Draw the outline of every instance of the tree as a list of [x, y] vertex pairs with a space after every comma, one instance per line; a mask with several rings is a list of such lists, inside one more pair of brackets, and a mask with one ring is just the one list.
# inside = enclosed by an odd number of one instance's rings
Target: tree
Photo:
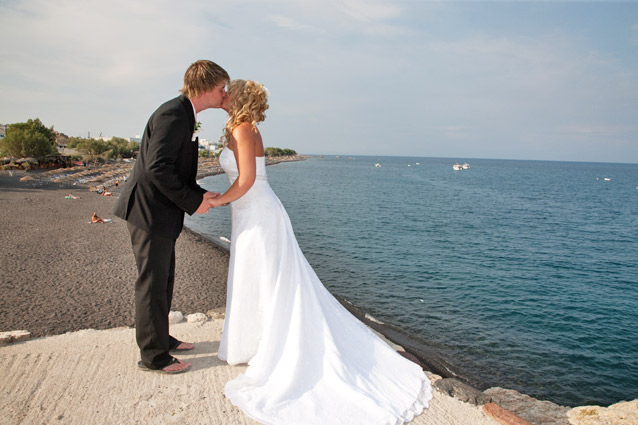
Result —
[[67, 147], [80, 151], [90, 160], [94, 161], [98, 159], [107, 160], [114, 158], [129, 158], [134, 156], [135, 152], [139, 150], [139, 144], [134, 142], [130, 142], [123, 138], [115, 137], [111, 138], [111, 140], [105, 141], [98, 139], [89, 139], [72, 137], [67, 140]]
[[7, 128], [5, 136], [0, 142], [0, 151], [2, 155], [22, 158], [25, 157], [32, 157], [41, 158], [58, 153], [55, 144], [55, 133], [53, 127], [47, 128], [37, 117], [35, 120], [30, 119], [25, 123], [18, 123], [12, 124]]
[[297, 154], [295, 150], [289, 149], [285, 149], [274, 147], [268, 147], [266, 148], [265, 149], [265, 156], [270, 157], [293, 156]]

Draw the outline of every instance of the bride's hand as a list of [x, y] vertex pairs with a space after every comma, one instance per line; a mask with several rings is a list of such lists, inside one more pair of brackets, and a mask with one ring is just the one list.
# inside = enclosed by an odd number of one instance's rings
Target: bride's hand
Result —
[[222, 203], [220, 200], [220, 196], [218, 196], [214, 198], [210, 198], [209, 201], [212, 208], [215, 208], [221, 206], [225, 206], [229, 204], [227, 203]]
[[220, 196], [220, 193], [216, 192], [212, 192], [208, 191], [204, 193], [204, 199], [212, 198], [216, 198]]

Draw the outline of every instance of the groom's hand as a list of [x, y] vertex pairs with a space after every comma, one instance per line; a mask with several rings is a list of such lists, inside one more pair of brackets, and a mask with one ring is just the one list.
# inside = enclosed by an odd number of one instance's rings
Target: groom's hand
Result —
[[212, 201], [214, 199], [220, 196], [220, 193], [216, 192], [210, 192], [208, 191], [204, 193], [202, 202], [196, 211], [197, 214], [203, 214], [207, 213], [210, 209], [214, 207]]
[[201, 204], [195, 212], [197, 214], [204, 214], [208, 212], [210, 208], [212, 208], [211, 202], [210, 202], [212, 198], [210, 198], [204, 197]]

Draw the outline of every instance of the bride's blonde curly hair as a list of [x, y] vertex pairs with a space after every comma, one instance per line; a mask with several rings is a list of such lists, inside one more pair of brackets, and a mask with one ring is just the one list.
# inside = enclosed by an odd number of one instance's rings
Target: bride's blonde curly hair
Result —
[[229, 109], [229, 118], [226, 124], [222, 140], [224, 146], [226, 146], [231, 138], [233, 130], [243, 122], [250, 122], [255, 132], [257, 132], [256, 125], [260, 122], [264, 121], [266, 117], [265, 112], [269, 107], [267, 103], [268, 92], [266, 88], [261, 84], [255, 81], [237, 79], [230, 82], [228, 92], [231, 98]]

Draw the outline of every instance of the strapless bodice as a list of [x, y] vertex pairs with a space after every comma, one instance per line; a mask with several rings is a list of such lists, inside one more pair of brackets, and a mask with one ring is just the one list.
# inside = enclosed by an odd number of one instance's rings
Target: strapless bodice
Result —
[[[234, 153], [233, 151], [226, 147], [222, 151], [219, 158], [220, 165], [228, 177], [231, 184], [238, 177], [239, 173]], [[266, 170], [265, 157], [256, 157], [256, 180], [267, 180]]]

